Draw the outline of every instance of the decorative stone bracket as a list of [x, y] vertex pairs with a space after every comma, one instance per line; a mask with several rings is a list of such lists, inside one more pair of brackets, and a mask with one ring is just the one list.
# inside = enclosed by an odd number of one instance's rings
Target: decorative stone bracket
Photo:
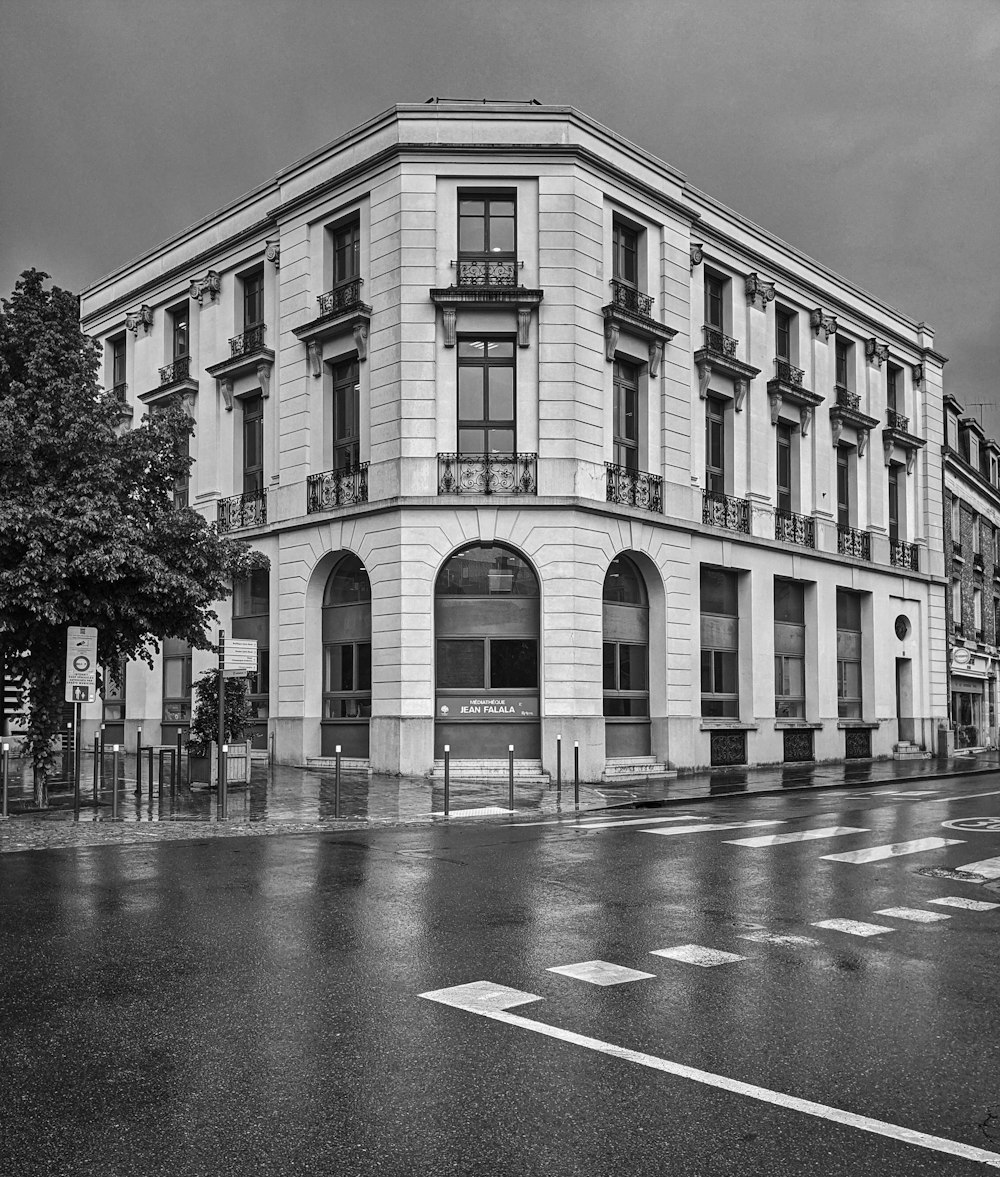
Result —
[[277, 271], [280, 267], [280, 242], [275, 240], [267, 240], [265, 243], [265, 258], [273, 264]]
[[[768, 392], [771, 424], [777, 426], [784, 402], [784, 398], [780, 392]], [[814, 409], [811, 405], [798, 404], [801, 436], [804, 438], [808, 437], [809, 428], [813, 419]]]
[[[883, 438], [884, 465], [887, 469], [892, 465], [891, 461], [895, 443], [893, 437], [884, 433]], [[911, 474], [914, 468], [916, 456], [918, 451], [917, 448], [907, 448], [905, 464], [907, 475]]]
[[[236, 396], [234, 392], [234, 375], [229, 375], [217, 376], [217, 387], [224, 401], [226, 411], [232, 411]], [[256, 365], [255, 370], [262, 398], [267, 400], [270, 390], [270, 383], [273, 366], [271, 362], [263, 361]]]
[[746, 304], [762, 311], [766, 309], [767, 304], [773, 301], [776, 296], [775, 283], [762, 280], [756, 272], [750, 272], [745, 279]]
[[[713, 370], [712, 362], [705, 360], [700, 360], [697, 365], [699, 381], [699, 397], [703, 400], [707, 399], [707, 394]], [[736, 412], [741, 412], [746, 395], [749, 388], [749, 379], [742, 376], [733, 376], [734, 390], [734, 407]]]
[[149, 305], [143, 304], [137, 311], [129, 312], [126, 317], [126, 328], [136, 335], [140, 326], [143, 328], [144, 334], [149, 332], [153, 323], [153, 313]]
[[920, 388], [924, 375], [924, 366], [921, 362], [917, 364], [913, 365], [912, 371], [913, 383], [916, 388]]
[[221, 288], [221, 278], [218, 272], [210, 269], [202, 279], [192, 279], [188, 291], [189, 297], [202, 304], [204, 295], [208, 293], [213, 303]]
[[691, 243], [689, 247], [690, 267], [692, 273], [697, 265], [701, 264], [703, 260], [703, 247], [702, 243]]
[[828, 340], [831, 335], [835, 335], [838, 330], [838, 323], [836, 317], [832, 315], [826, 315], [821, 308], [817, 307], [810, 312], [810, 323], [813, 330], [814, 334], [818, 335], [821, 330], [824, 332], [824, 339]]
[[889, 349], [888, 344], [880, 344], [875, 337], [869, 337], [865, 343], [865, 348], [866, 358], [880, 368], [883, 362], [888, 361]]
[[[870, 436], [870, 428], [862, 426], [856, 426], [858, 457], [864, 457]], [[843, 419], [838, 416], [831, 416], [831, 430], [834, 447], [839, 445], [843, 429]]]
[[[306, 341], [307, 362], [310, 375], [314, 378], [319, 378], [323, 372], [324, 350], [322, 338]], [[359, 361], [367, 360], [368, 340], [368, 325], [365, 320], [352, 324], [352, 334]]]

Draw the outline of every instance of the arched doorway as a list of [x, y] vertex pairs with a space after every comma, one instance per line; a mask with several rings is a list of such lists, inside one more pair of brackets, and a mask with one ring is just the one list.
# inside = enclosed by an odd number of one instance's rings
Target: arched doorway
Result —
[[371, 589], [368, 574], [358, 557], [349, 553], [336, 564], [326, 583], [322, 606], [323, 690], [321, 754], [332, 757], [338, 744], [346, 757], [368, 758], [369, 754], [369, 722], [371, 714]]
[[628, 556], [620, 555], [609, 566], [603, 589], [603, 691], [607, 758], [647, 756], [651, 753], [649, 675], [649, 602], [644, 580], [635, 563]]
[[435, 586], [436, 681], [435, 757], [441, 757], [446, 743], [455, 757], [476, 759], [506, 757], [511, 743], [518, 758], [540, 758], [539, 683], [539, 639], [540, 603], [538, 578], [526, 560], [511, 549], [499, 544], [478, 544], [455, 553], [441, 568]]

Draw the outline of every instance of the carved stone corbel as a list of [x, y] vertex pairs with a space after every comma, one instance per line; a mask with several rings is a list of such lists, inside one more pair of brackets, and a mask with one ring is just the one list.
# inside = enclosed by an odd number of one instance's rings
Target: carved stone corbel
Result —
[[322, 343], [319, 341], [311, 341], [307, 343], [307, 360], [310, 373], [313, 378], [318, 378], [322, 375], [323, 353]]
[[776, 425], [779, 419], [782, 406], [782, 396], [780, 392], [773, 392], [768, 394], [768, 399], [770, 407], [770, 417], [772, 425]]
[[261, 391], [262, 398], [267, 399], [269, 395], [269, 389], [272, 367], [271, 363], [259, 363], [256, 368], [256, 372]]
[[766, 309], [767, 304], [776, 298], [775, 283], [763, 281], [756, 272], [752, 272], [745, 278], [745, 289], [747, 305], [763, 311]]
[[442, 307], [442, 313], [444, 340], [444, 345], [447, 349], [456, 346], [456, 309], [453, 307]]
[[280, 245], [279, 241], [269, 240], [265, 242], [265, 258], [273, 264], [277, 271], [280, 267]]
[[649, 341], [648, 350], [648, 372], [650, 377], [653, 378], [657, 376], [661, 359], [663, 354], [663, 342], [658, 340]]
[[741, 412], [748, 389], [749, 383], [745, 378], [738, 377], [734, 379], [734, 407], [736, 412]]
[[875, 337], [871, 337], [866, 340], [865, 345], [866, 358], [880, 368], [883, 362], [887, 361], [889, 352], [888, 344], [880, 344]]
[[620, 336], [620, 329], [618, 325], [612, 321], [605, 321], [605, 348], [607, 360], [613, 361], [615, 356]]
[[232, 378], [227, 378], [223, 377], [218, 379], [218, 387], [224, 399], [226, 411], [232, 411], [234, 399], [234, 383]]
[[828, 340], [831, 334], [836, 334], [838, 330], [838, 325], [836, 317], [831, 315], [826, 315], [821, 308], [817, 307], [810, 312], [810, 321], [814, 334], [818, 335], [821, 329], [824, 333], [824, 339]]
[[890, 467], [894, 444], [892, 438], [884, 435], [883, 437], [884, 465], [888, 468]]
[[843, 422], [839, 417], [831, 419], [831, 431], [833, 443], [835, 447], [839, 445], [841, 439], [843, 428]]
[[800, 424], [801, 436], [806, 439], [812, 420], [814, 411], [812, 406], [804, 405], [800, 407]]
[[703, 261], [703, 252], [702, 243], [691, 243], [689, 247], [690, 265], [691, 272], [693, 273], [695, 267]]
[[527, 348], [529, 345], [529, 334], [531, 315], [531, 307], [517, 307], [517, 340], [519, 348]]
[[188, 296], [201, 304], [206, 292], [213, 303], [221, 288], [221, 278], [218, 272], [210, 269], [202, 279], [192, 279], [188, 291]]
[[368, 327], [366, 323], [356, 323], [353, 328], [353, 336], [355, 345], [358, 355], [359, 361], [363, 361], [367, 359], [368, 344]]
[[859, 428], [857, 433], [858, 441], [857, 449], [859, 458], [864, 457], [868, 444], [870, 432], [867, 428]]
[[914, 467], [917, 454], [916, 448], [912, 448], [907, 451], [906, 460], [906, 471], [908, 475], [912, 473]]
[[188, 297], [201, 303], [203, 295], [201, 285], [199, 279], [192, 279], [189, 285], [188, 292]]
[[709, 362], [703, 361], [698, 364], [699, 390], [699, 397], [704, 401], [707, 397], [707, 393], [712, 373], [712, 367]]
[[917, 364], [913, 365], [912, 371], [913, 383], [916, 388], [920, 388], [923, 380], [924, 372], [924, 366], [921, 362]]
[[185, 415], [190, 419], [194, 419], [195, 393], [188, 391], [180, 394], [180, 405]]
[[144, 334], [149, 332], [152, 326], [153, 320], [153, 313], [151, 309], [148, 305], [144, 304], [138, 310], [127, 314], [126, 319], [126, 328], [136, 335], [140, 326], [143, 328]]

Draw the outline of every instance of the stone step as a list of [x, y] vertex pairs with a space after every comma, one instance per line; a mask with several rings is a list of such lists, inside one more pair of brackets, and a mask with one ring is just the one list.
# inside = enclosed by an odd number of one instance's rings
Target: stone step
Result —
[[621, 780], [660, 777], [675, 778], [677, 774], [676, 770], [670, 770], [666, 764], [656, 761], [653, 756], [647, 757], [630, 757], [608, 758], [605, 762], [605, 767], [602, 773], [602, 781], [607, 782]]
[[[371, 776], [370, 761], [366, 758], [357, 758], [341, 756], [341, 773], [361, 774]], [[326, 771], [336, 771], [336, 756], [331, 757], [316, 757], [307, 759], [305, 767], [310, 769]]]
[[[464, 780], [503, 781], [508, 778], [509, 766], [507, 758], [475, 759], [460, 759], [452, 757], [450, 761], [449, 772], [451, 781]], [[531, 782], [545, 784], [550, 783], [550, 774], [544, 771], [540, 760], [524, 759], [514, 759], [514, 777], [516, 781], [523, 783]], [[433, 780], [444, 779], [444, 759], [437, 759], [429, 775]]]

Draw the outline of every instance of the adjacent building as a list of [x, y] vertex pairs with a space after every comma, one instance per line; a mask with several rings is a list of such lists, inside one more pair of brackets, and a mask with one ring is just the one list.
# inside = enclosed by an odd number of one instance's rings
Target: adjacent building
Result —
[[[105, 374], [131, 424], [175, 400], [195, 419], [191, 477], [176, 499], [269, 555], [272, 570], [240, 585], [219, 611], [227, 634], [258, 640], [256, 745], [293, 764], [342, 753], [381, 772], [429, 773], [449, 746], [455, 761], [505, 760], [511, 744], [521, 770], [554, 772], [557, 737], [568, 759], [576, 742], [585, 780], [699, 767], [863, 758], [934, 747], [948, 710], [942, 468], [942, 363], [931, 331], [694, 188], [668, 165], [572, 108], [515, 103], [429, 101], [388, 110], [89, 288], [81, 298], [82, 327], [104, 344]], [[191, 683], [211, 656], [167, 640], [153, 671], [130, 665], [89, 719], [169, 743], [191, 718]]]

